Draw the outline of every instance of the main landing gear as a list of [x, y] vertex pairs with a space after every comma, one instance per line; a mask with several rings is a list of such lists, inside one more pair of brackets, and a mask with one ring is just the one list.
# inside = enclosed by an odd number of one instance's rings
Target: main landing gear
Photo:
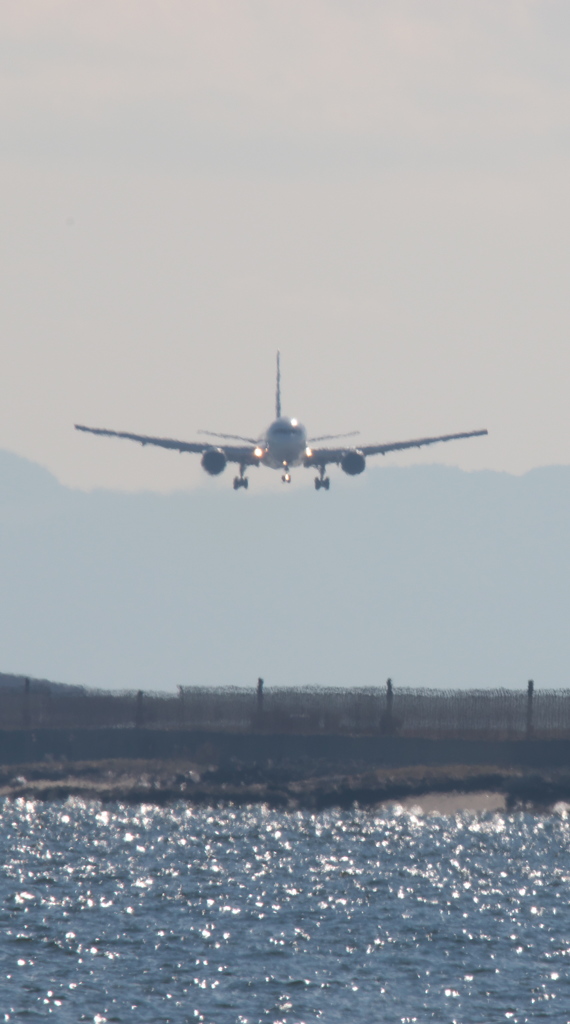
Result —
[[321, 466], [319, 469], [319, 476], [315, 478], [315, 489], [318, 490], [322, 488], [326, 489], [328, 492], [330, 485], [330, 480], [325, 474], [325, 467]]
[[242, 464], [240, 467], [240, 474], [234, 478], [233, 483], [233, 487], [235, 491], [242, 487], [247, 489], [249, 481], [244, 474], [245, 467]]

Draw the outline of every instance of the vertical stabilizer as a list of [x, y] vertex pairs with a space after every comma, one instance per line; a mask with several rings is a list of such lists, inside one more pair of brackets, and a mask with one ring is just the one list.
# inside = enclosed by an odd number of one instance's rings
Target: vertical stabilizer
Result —
[[281, 385], [280, 362], [280, 353], [278, 350], [277, 355], [276, 382], [276, 418], [281, 418]]

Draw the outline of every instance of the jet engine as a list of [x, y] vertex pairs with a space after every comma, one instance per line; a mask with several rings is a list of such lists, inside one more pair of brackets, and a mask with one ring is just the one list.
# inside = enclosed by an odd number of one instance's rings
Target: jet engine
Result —
[[353, 449], [345, 452], [342, 457], [341, 462], [341, 467], [343, 471], [349, 475], [357, 475], [361, 473], [365, 470], [365, 457], [361, 451]]
[[225, 469], [227, 462], [227, 458], [225, 452], [220, 448], [212, 447], [205, 450], [202, 455], [201, 464], [204, 470], [211, 475], [219, 475]]

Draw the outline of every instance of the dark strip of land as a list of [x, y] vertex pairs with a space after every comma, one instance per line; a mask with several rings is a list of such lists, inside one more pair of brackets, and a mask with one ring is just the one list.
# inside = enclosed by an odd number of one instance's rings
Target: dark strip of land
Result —
[[[196, 806], [263, 804], [283, 810], [305, 809], [315, 811], [331, 808], [372, 807], [397, 801], [409, 806], [416, 801], [428, 809], [457, 809], [461, 807], [503, 807], [507, 810], [528, 809], [547, 809], [560, 802], [570, 802], [570, 769], [536, 770], [471, 766], [418, 766], [394, 768], [378, 768], [340, 772], [330, 765], [305, 766], [281, 764], [275, 767], [248, 765], [209, 766], [185, 760], [148, 760], [112, 759], [95, 761], [32, 763], [0, 767], [0, 797], [51, 800], [79, 797], [105, 802], [137, 803], [164, 805], [180, 801]], [[452, 802], [430, 798], [452, 795], [464, 796]], [[498, 799], [476, 800], [476, 794], [485, 794]]]

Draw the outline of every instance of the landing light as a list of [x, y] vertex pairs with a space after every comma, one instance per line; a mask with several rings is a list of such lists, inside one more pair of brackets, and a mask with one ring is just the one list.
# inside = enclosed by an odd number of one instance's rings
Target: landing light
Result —
[[291, 421], [290, 421], [292, 426], [295, 427], [299, 424], [298, 423], [297, 419], [291, 419]]
[[307, 457], [311, 457], [313, 453], [311, 448], [310, 447], [306, 447], [305, 452], [305, 456]]
[[263, 450], [261, 448], [257, 447], [256, 446], [253, 453], [256, 458], [262, 458], [263, 454]]

